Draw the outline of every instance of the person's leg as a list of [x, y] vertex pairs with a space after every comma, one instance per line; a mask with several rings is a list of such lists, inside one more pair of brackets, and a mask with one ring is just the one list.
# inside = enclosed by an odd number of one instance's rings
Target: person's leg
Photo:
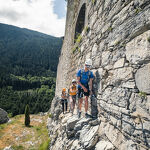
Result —
[[62, 102], [62, 109], [64, 115], [64, 102]]
[[76, 96], [74, 96], [73, 99], [72, 103], [73, 105], [72, 112], [74, 112], [76, 100]]
[[78, 88], [78, 118], [82, 117], [81, 116], [81, 111], [83, 99], [83, 89], [79, 88]]
[[73, 110], [73, 100], [71, 95], [70, 97], [70, 105], [71, 113]]
[[85, 97], [85, 117], [89, 117], [88, 112], [87, 114], [88, 108], [88, 99], [90, 92], [88, 87], [87, 86], [88, 92], [86, 92], [84, 93]]
[[68, 104], [67, 100], [65, 100], [65, 109], [67, 113]]
[[82, 106], [83, 98], [80, 98], [79, 101], [79, 107], [78, 105], [79, 108], [80, 113], [81, 111]]
[[88, 109], [88, 96], [85, 96], [85, 113], [87, 113]]

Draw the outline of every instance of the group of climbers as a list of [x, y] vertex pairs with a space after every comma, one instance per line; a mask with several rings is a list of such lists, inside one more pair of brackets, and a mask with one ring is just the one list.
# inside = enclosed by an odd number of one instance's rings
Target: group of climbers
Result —
[[85, 96], [84, 100], [85, 104], [84, 102], [85, 113], [85, 117], [89, 117], [90, 115], [87, 113], [88, 109], [88, 99], [91, 94], [92, 96], [92, 83], [94, 76], [92, 71], [90, 71], [91, 65], [92, 67], [92, 63], [91, 59], [87, 59], [85, 62], [84, 68], [83, 69], [79, 69], [76, 75], [77, 79], [77, 82], [74, 78], [72, 81], [72, 84], [69, 89], [68, 91], [68, 95], [66, 89], [64, 89], [63, 88], [61, 97], [62, 107], [63, 113], [67, 112], [68, 101], [66, 100], [69, 100], [70, 107], [70, 111], [71, 111], [73, 115], [74, 112], [75, 106], [76, 104], [78, 116], [80, 119], [81, 115], [81, 111], [83, 100], [83, 96]]
[[70, 105], [70, 110], [72, 113], [73, 114], [76, 102], [77, 90], [76, 81], [74, 78], [72, 81], [72, 85], [70, 87], [68, 91], [68, 94], [65, 88], [62, 89], [61, 100], [63, 113], [67, 112], [68, 104], [68, 100], [66, 99], [69, 99]]

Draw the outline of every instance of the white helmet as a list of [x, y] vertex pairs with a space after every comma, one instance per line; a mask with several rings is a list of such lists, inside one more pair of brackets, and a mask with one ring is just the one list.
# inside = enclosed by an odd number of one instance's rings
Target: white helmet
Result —
[[91, 59], [87, 59], [85, 62], [85, 66], [86, 65], [92, 66], [92, 60]]
[[72, 83], [77, 81], [74, 79], [73, 78]]

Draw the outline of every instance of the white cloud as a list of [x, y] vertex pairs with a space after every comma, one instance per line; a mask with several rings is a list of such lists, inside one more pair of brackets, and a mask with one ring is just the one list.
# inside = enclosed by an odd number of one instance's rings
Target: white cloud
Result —
[[0, 22], [17, 26], [34, 30], [58, 37], [58, 36], [62, 36], [64, 35], [65, 25], [65, 18], [59, 19], [57, 15], [55, 13], [54, 15], [53, 6], [53, 0], [0, 0]]

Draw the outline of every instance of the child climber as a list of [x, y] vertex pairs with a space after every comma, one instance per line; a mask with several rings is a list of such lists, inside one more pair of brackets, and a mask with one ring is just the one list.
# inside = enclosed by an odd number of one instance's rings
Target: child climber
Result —
[[73, 115], [74, 111], [74, 110], [76, 102], [76, 98], [77, 90], [76, 81], [74, 78], [72, 81], [72, 85], [70, 87], [69, 91], [71, 106], [71, 111]]
[[64, 87], [62, 90], [61, 99], [62, 107], [63, 115], [66, 111], [67, 113], [67, 108], [68, 104], [67, 97], [66, 89]]

